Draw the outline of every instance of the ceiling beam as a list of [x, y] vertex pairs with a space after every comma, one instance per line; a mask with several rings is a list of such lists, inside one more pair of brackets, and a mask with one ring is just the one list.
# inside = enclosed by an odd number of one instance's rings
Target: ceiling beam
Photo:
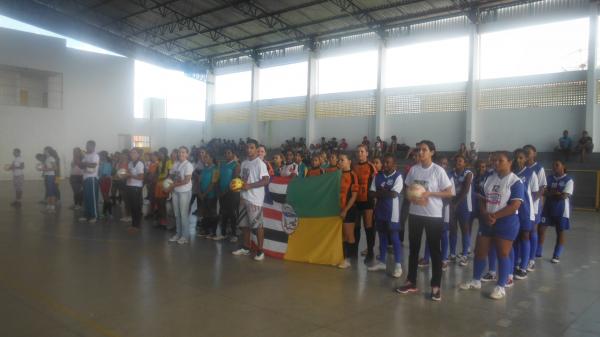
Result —
[[148, 7], [143, 7], [144, 9], [131, 13], [113, 20], [105, 25], [105, 27], [107, 26], [111, 26], [125, 21], [131, 18], [148, 12], [153, 9], [160, 9], [160, 8], [176, 2], [181, 0], [169, 0], [165, 2], [163, 2], [163, 3]]
[[357, 5], [351, 0], [331, 0], [331, 3], [335, 4], [338, 7], [343, 11], [348, 13], [358, 21], [362, 23], [371, 30], [377, 33], [380, 37], [384, 38], [384, 33], [377, 21], [370, 13], [361, 8]]

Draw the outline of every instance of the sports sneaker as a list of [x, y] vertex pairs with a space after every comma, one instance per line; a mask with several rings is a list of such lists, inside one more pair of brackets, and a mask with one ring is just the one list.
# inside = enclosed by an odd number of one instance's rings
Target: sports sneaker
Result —
[[552, 263], [556, 264], [560, 263], [560, 261], [559, 257], [556, 257], [556, 256], [552, 258], [551, 261]]
[[492, 282], [497, 280], [496, 275], [496, 274], [492, 272], [488, 272], [482, 277], [481, 282]]
[[342, 263], [340, 263], [337, 267], [340, 269], [346, 269], [352, 266], [349, 259], [347, 258], [345, 259], [344, 259]]
[[535, 260], [531, 259], [528, 264], [527, 269], [528, 272], [531, 272], [535, 270]]
[[423, 258], [421, 258], [418, 263], [418, 267], [424, 268], [429, 266], [429, 260], [427, 260]]
[[216, 236], [213, 234], [209, 234], [205, 236], [205, 239], [207, 239], [211, 240]]
[[439, 288], [438, 287], [436, 291], [433, 291], [432, 289], [431, 296], [431, 300], [436, 301], [441, 301], [441, 289]]
[[233, 243], [237, 243], [238, 241], [238, 237], [236, 236], [232, 236], [229, 238], [229, 242]]
[[378, 261], [371, 266], [366, 269], [369, 271], [377, 271], [386, 270], [386, 264], [380, 261]]
[[213, 235], [212, 240], [216, 241], [220, 241], [226, 238], [225, 236], [218, 234], [214, 236]]
[[85, 217], [81, 217], [79, 218], [78, 219], [79, 222], [85, 222], [89, 220]]
[[527, 271], [522, 269], [520, 269], [515, 272], [514, 277], [518, 280], [528, 279], [527, 278]]
[[468, 264], [468, 256], [464, 255], [462, 256], [460, 256], [460, 258], [458, 260], [460, 266], [467, 266]]
[[418, 289], [416, 286], [409, 282], [406, 283], [406, 284], [402, 286], [395, 289], [396, 292], [401, 294], [414, 293], [418, 291]]
[[200, 238], [204, 238], [207, 237], [207, 233], [203, 232], [204, 231], [200, 231], [198, 232], [197, 232], [196, 236]]
[[188, 242], [188, 240], [186, 238], [182, 237], [178, 239], [177, 242], [180, 245], [187, 244]]
[[498, 286], [496, 286], [490, 295], [491, 298], [494, 299], [498, 300], [504, 298], [505, 296], [505, 291], [504, 287]]
[[173, 236], [167, 241], [172, 242], [177, 242], [179, 240], [179, 236], [175, 235]]
[[403, 272], [402, 267], [400, 263], [396, 263], [395, 266], [394, 271], [392, 275], [395, 278], [399, 278], [401, 277]]
[[442, 264], [442, 271], [446, 271], [448, 268], [448, 261], [443, 261]]
[[250, 254], [250, 250], [243, 248], [241, 248], [231, 253], [234, 255], [237, 256], [246, 256]]
[[120, 221], [123, 222], [131, 222], [132, 220], [132, 218], [130, 217], [124, 217], [120, 218]]
[[482, 281], [473, 279], [469, 281], [461, 284], [459, 286], [460, 289], [464, 290], [477, 289], [481, 289], [481, 282]]
[[514, 276], [510, 275], [506, 283], [505, 288], [511, 288], [514, 284], [513, 277]]
[[361, 256], [366, 256], [368, 253], [368, 249], [364, 249], [361, 253], [360, 252]]
[[257, 253], [254, 257], [253, 259], [256, 261], [263, 261], [265, 257], [265, 254], [262, 252], [257, 252]]
[[454, 256], [453, 254], [449, 256], [449, 262], [453, 262], [452, 263], [456, 262], [457, 258], [455, 254]]

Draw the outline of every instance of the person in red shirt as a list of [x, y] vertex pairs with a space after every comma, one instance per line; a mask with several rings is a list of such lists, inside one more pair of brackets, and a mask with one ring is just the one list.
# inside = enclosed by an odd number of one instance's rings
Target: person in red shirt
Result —
[[352, 250], [355, 245], [355, 237], [354, 233], [357, 214], [355, 204], [358, 194], [359, 187], [358, 183], [358, 179], [356, 175], [351, 169], [351, 160], [347, 154], [339, 154], [338, 168], [342, 170], [340, 197], [340, 216], [343, 220], [343, 242], [344, 260], [338, 267], [342, 269], [345, 269], [351, 266], [349, 258], [352, 256]]
[[368, 160], [368, 145], [361, 144], [357, 148], [357, 155], [358, 161], [353, 167], [353, 172], [357, 175], [359, 187], [356, 206], [358, 212], [355, 230], [356, 241], [355, 248], [358, 253], [357, 247], [360, 241], [360, 227], [361, 219], [363, 220], [365, 231], [367, 238], [367, 251], [365, 261], [366, 265], [370, 263], [374, 260], [373, 250], [375, 242], [375, 232], [373, 226], [373, 216], [374, 200], [369, 195], [368, 191], [373, 180], [377, 172], [374, 166]]
[[315, 155], [311, 160], [311, 168], [307, 170], [306, 177], [318, 176], [324, 174], [324, 170], [321, 166], [321, 160], [319, 155]]

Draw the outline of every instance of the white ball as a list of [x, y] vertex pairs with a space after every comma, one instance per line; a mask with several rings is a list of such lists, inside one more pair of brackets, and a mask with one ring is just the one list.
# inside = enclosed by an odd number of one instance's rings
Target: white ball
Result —
[[122, 168], [118, 170], [117, 171], [117, 176], [122, 178], [123, 177], [127, 174], [127, 170], [123, 168]]
[[420, 199], [426, 190], [424, 186], [420, 184], [412, 184], [407, 191], [407, 196], [409, 200]]
[[172, 186], [174, 182], [169, 178], [168, 178], [164, 180], [162, 184], [164, 190], [167, 190]]

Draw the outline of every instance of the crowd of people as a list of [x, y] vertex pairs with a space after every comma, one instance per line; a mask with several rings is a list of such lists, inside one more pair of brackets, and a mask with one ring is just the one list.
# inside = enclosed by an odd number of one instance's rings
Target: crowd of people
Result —
[[[395, 264], [391, 276], [398, 278], [403, 275], [402, 244], [407, 223], [409, 249], [407, 281], [395, 291], [404, 294], [417, 292], [417, 269], [431, 266], [431, 300], [440, 301], [442, 274], [452, 264], [463, 268], [473, 262], [473, 278], [459, 285], [461, 289], [481, 289], [481, 282], [496, 281], [496, 286], [489, 297], [500, 299], [516, 280], [526, 279], [535, 269], [536, 259], [541, 257], [546, 227], [553, 227], [557, 237], [551, 261], [559, 264], [565, 241], [565, 232], [570, 226], [570, 199], [573, 193], [573, 179], [568, 175], [564, 160], [554, 160], [551, 174], [547, 177], [544, 169], [536, 160], [537, 150], [532, 144], [512, 151], [493, 151], [485, 161], [479, 158], [473, 142], [468, 149], [463, 143], [459, 151], [450, 158], [437, 156], [434, 142], [422, 140], [413, 148], [398, 144], [395, 135], [389, 145], [377, 138], [372, 147], [367, 138], [351, 152], [345, 139], [322, 139], [320, 143], [306, 148], [304, 139], [288, 141], [267, 161], [267, 148], [251, 138], [239, 141], [215, 139], [189, 149], [185, 146], [170, 150], [145, 151], [139, 148], [127, 149], [112, 154], [97, 150], [93, 140], [86, 142], [85, 151], [75, 147], [70, 165], [69, 181], [73, 191], [73, 210], [81, 213], [80, 221], [92, 224], [102, 219], [113, 220], [113, 210], [124, 205], [120, 220], [131, 223], [128, 232], [135, 235], [142, 225], [144, 204], [148, 205], [145, 216], [156, 227], [175, 231], [169, 242], [185, 245], [190, 239], [190, 216], [196, 207], [198, 237], [237, 242], [241, 231], [242, 242], [233, 254], [237, 256], [251, 255], [257, 261], [264, 260], [263, 243], [264, 237], [262, 207], [270, 177], [279, 176], [300, 180], [341, 170], [340, 216], [343, 220], [342, 230], [344, 259], [338, 267], [346, 270], [361, 254], [370, 272], [385, 271], [388, 248], [392, 251]], [[58, 186], [61, 169], [57, 152], [50, 146], [35, 157], [44, 180], [47, 214], [54, 214], [61, 195]], [[12, 206], [21, 207], [24, 163], [20, 149], [14, 149], [14, 162], [4, 167], [13, 174], [16, 199]], [[478, 234], [472, 251], [472, 235], [475, 219], [478, 223]], [[366, 237], [366, 250], [359, 252], [362, 228]], [[399, 168], [397, 158], [410, 157], [410, 164]], [[420, 256], [423, 230], [426, 236], [424, 254]], [[257, 235], [256, 245], [250, 244], [251, 232]], [[457, 245], [459, 235], [463, 245], [457, 254]], [[233, 184], [235, 178], [241, 178], [241, 186]], [[374, 252], [378, 236], [379, 252]]]

